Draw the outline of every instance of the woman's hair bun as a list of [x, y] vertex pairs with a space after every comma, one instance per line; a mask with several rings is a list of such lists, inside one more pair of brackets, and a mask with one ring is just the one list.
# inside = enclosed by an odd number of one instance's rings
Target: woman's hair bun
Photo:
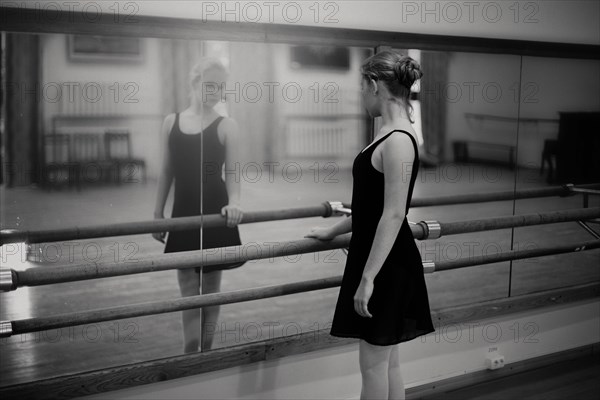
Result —
[[417, 80], [423, 77], [423, 73], [418, 62], [411, 57], [391, 50], [384, 50], [374, 54], [365, 60], [361, 66], [360, 71], [364, 79], [372, 79], [380, 82], [384, 84], [392, 98], [400, 99], [405, 105], [408, 115], [410, 115], [412, 108], [410, 101], [412, 87]]
[[402, 85], [408, 88], [411, 88], [415, 82], [423, 76], [419, 63], [412, 58], [408, 56], [404, 56], [396, 62], [395, 66], [395, 70], [397, 78]]

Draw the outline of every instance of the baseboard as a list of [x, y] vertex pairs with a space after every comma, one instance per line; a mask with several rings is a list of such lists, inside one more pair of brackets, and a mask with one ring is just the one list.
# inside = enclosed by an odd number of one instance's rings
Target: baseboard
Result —
[[600, 356], [600, 342], [595, 343], [558, 352], [528, 359], [505, 365], [504, 367], [496, 370], [483, 370], [455, 377], [445, 379], [413, 387], [406, 389], [406, 400], [415, 400], [426, 396], [437, 395], [449, 391], [454, 390], [516, 374], [564, 361], [587, 357]]

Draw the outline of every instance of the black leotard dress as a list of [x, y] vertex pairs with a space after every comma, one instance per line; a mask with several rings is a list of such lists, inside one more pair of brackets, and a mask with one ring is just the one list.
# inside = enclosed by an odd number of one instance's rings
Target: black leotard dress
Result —
[[371, 155], [376, 147], [394, 132], [402, 132], [409, 135], [413, 143], [415, 155], [412, 168], [406, 208], [407, 215], [419, 166], [417, 145], [412, 135], [405, 131], [396, 130], [389, 133], [365, 149], [355, 158], [352, 169], [353, 185], [351, 206], [352, 210], [352, 233], [342, 282], [336, 306], [330, 334], [334, 336], [360, 338], [371, 344], [384, 346], [398, 344], [435, 331], [431, 318], [427, 291], [422, 264], [422, 260], [406, 216], [390, 252], [380, 270], [374, 279], [374, 289], [367, 308], [373, 317], [361, 317], [354, 309], [354, 296], [359, 285], [374, 239], [377, 226], [383, 212], [384, 198], [384, 174], [375, 169], [371, 163]]
[[[218, 116], [202, 133], [192, 134], [185, 134], [181, 132], [179, 125], [179, 114], [177, 114], [168, 139], [168, 143], [175, 187], [172, 217], [192, 216], [200, 215], [200, 193], [202, 193], [202, 205], [203, 215], [214, 214], [220, 214], [223, 206], [227, 205], [229, 200], [225, 184], [221, 178], [222, 168], [225, 157], [225, 148], [218, 139], [218, 125], [224, 117]], [[202, 241], [202, 249], [241, 245], [239, 231], [237, 226], [232, 228], [224, 227], [203, 228]], [[164, 253], [196, 250], [200, 250], [200, 229], [169, 232]], [[204, 272], [236, 268], [246, 262], [235, 262], [202, 267]], [[202, 183], [200, 178], [201, 166], [203, 176]], [[199, 266], [195, 272], [201, 272]], [[226, 253], [221, 256], [226, 260]], [[201, 135], [205, 135], [202, 142]]]

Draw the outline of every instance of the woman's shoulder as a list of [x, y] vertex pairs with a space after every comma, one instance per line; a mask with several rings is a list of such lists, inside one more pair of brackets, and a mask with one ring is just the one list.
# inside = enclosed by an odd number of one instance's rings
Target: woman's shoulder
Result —
[[397, 127], [399, 128], [394, 128], [389, 131], [390, 134], [388, 140], [392, 139], [391, 142], [402, 144], [409, 143], [412, 145], [413, 140], [418, 146], [418, 141], [416, 133], [412, 127]]
[[220, 116], [216, 118], [221, 118], [220, 126], [221, 125], [222, 125], [226, 127], [235, 126], [237, 126], [237, 122], [232, 118], [228, 116]]
[[177, 115], [177, 113], [171, 113], [166, 116], [165, 117], [163, 121], [163, 131], [164, 135], [169, 135], [169, 134], [173, 128]]
[[219, 141], [222, 145], [226, 145], [229, 141], [229, 143], [239, 137], [239, 130], [237, 122], [233, 118], [225, 116], [218, 116], [221, 120], [217, 126], [217, 133]]
[[384, 144], [380, 150], [381, 154], [385, 156], [387, 154], [391, 159], [402, 160], [410, 159], [415, 156], [413, 142], [417, 143], [416, 135], [412, 129], [397, 128], [390, 131], [386, 140], [384, 140]]
[[170, 123], [172, 125], [175, 120], [177, 117], [178, 113], [171, 113], [167, 115], [166, 114], [164, 121]]

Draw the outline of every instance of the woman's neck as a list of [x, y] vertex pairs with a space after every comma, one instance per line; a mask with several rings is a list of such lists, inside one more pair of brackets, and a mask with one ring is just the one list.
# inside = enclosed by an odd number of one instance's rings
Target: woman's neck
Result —
[[198, 101], [194, 98], [193, 98], [190, 105], [184, 112], [200, 116], [209, 116], [211, 115], [213, 111], [212, 107], [208, 107], [204, 105], [204, 103]]
[[382, 128], [392, 128], [402, 126], [412, 125], [412, 124], [406, 113], [406, 110], [403, 104], [398, 102], [390, 101], [385, 103], [382, 107], [381, 111], [382, 123]]

